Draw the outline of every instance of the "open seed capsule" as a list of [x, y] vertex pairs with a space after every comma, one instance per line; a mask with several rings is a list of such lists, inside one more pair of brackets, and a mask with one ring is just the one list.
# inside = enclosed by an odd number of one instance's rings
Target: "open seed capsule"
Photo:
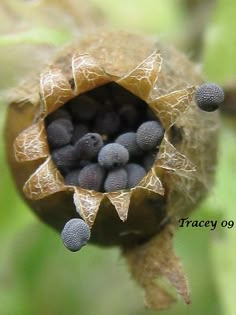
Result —
[[[61, 232], [68, 221], [80, 216], [91, 229], [90, 243], [109, 246], [120, 246], [129, 263], [131, 272], [140, 285], [145, 289], [147, 305], [154, 308], [168, 306], [173, 300], [164, 290], [160, 292], [154, 281], [156, 277], [166, 277], [186, 303], [189, 303], [189, 292], [183, 270], [173, 248], [173, 237], [175, 229], [178, 225], [178, 219], [189, 214], [206, 194], [213, 182], [216, 159], [218, 116], [217, 112], [208, 114], [198, 108], [195, 101], [196, 87], [202, 84], [202, 80], [192, 63], [183, 55], [171, 47], [153, 38], [121, 32], [101, 32], [80, 37], [78, 42], [62, 50], [48, 67], [42, 70], [39, 81], [30, 80], [21, 91], [19, 97], [15, 95], [8, 109], [5, 137], [9, 164], [18, 189], [26, 201], [42, 220]], [[101, 154], [105, 147], [113, 145], [116, 138], [126, 131], [121, 129], [123, 117], [120, 110], [124, 104], [134, 105], [138, 118], [128, 131], [140, 133], [137, 139], [141, 148], [145, 150], [145, 155], [151, 152], [155, 155], [154, 163], [143, 178], [131, 190], [123, 185], [121, 190], [105, 192], [101, 189], [89, 189], [67, 184], [65, 178], [73, 169], [87, 168], [80, 156], [74, 157], [74, 141], [65, 147], [54, 150], [50, 147], [46, 128], [55, 118], [57, 110], [67, 111], [74, 127], [78, 124], [85, 123], [89, 133], [99, 132], [95, 129], [102, 126], [96, 121], [100, 111], [105, 111], [104, 118], [109, 128], [100, 131], [104, 146], [90, 163], [99, 163], [106, 168], [122, 166], [128, 162], [143, 165], [144, 156], [130, 157], [127, 150], [127, 157], [116, 165], [105, 154]], [[91, 109], [89, 119], [78, 115], [73, 117], [72, 103], [79, 107], [82, 95], [96, 99], [96, 116]], [[150, 116], [149, 108], [156, 118], [153, 123], [160, 125], [161, 137], [153, 136], [157, 129], [145, 130], [145, 136], [139, 129], [141, 124], [147, 124]], [[181, 130], [181, 137], [177, 137], [179, 141], [173, 141], [174, 130]], [[70, 167], [62, 172], [60, 167]], [[116, 114], [108, 116], [107, 112]], [[110, 122], [113, 116], [114, 125]], [[80, 179], [83, 169], [79, 173]]]

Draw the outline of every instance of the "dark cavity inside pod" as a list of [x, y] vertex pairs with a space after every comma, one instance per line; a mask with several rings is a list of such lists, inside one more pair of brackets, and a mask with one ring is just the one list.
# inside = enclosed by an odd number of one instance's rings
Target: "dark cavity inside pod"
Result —
[[[127, 90], [115, 83], [110, 83], [103, 86], [93, 89], [74, 98], [58, 109], [46, 117], [45, 123], [48, 142], [52, 159], [59, 171], [66, 180], [65, 183], [70, 185], [101, 192], [111, 192], [135, 187], [142, 180], [153, 165], [158, 152], [159, 147], [164, 135], [164, 128], [147, 103]], [[148, 167], [146, 161], [151, 154], [152, 160]]]

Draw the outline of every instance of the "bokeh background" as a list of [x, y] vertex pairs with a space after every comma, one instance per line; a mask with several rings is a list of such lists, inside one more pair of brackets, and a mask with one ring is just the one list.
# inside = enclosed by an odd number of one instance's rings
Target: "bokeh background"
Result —
[[[236, 0], [202, 1], [192, 0], [128, 0], [91, 0], [91, 6], [83, 1], [70, 0], [66, 1], [52, 0], [45, 1], [1, 0], [0, 7], [0, 93], [1, 97], [0, 114], [1, 133], [0, 150], [0, 309], [1, 315], [63, 315], [67, 314], [80, 315], [109, 315], [133, 315], [156, 314], [156, 312], [144, 310], [142, 292], [131, 278], [126, 265], [118, 249], [103, 249], [90, 245], [77, 254], [70, 253], [63, 247], [59, 235], [39, 221], [30, 211], [16, 193], [5, 159], [3, 134], [4, 118], [7, 109], [6, 96], [11, 88], [31, 72], [40, 68], [52, 51], [77, 36], [83, 27], [106, 27], [148, 33], [174, 43], [202, 68], [206, 80], [214, 81], [224, 85], [236, 78]], [[218, 227], [214, 232], [206, 228], [183, 228], [178, 230], [175, 240], [176, 250], [181, 258], [189, 280], [192, 294], [192, 304], [187, 306], [179, 302], [169, 310], [161, 312], [164, 315], [207, 314], [235, 315], [236, 243], [236, 118], [222, 115], [222, 123], [219, 142], [219, 159], [215, 186], [208, 198], [194, 211], [193, 219], [231, 220], [235, 222], [234, 228], [230, 229]]]

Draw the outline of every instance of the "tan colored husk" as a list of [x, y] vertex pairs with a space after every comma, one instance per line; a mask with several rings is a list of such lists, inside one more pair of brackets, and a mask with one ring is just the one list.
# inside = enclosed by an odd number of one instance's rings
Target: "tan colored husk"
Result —
[[[128, 261], [133, 275], [146, 292], [146, 301], [148, 306], [155, 309], [167, 307], [174, 299], [152, 281], [157, 277], [164, 276], [176, 288], [176, 292], [188, 303], [189, 293], [185, 277], [179, 261], [175, 255], [172, 245], [173, 234], [179, 218], [192, 210], [207, 192], [212, 183], [216, 160], [217, 133], [218, 117], [217, 113], [208, 113], [200, 111], [194, 101], [195, 86], [201, 82], [201, 78], [187, 58], [171, 47], [151, 37], [130, 34], [122, 32], [106, 32], [97, 34], [87, 34], [79, 41], [61, 51], [47, 68], [41, 73], [40, 84], [31, 80], [10, 104], [7, 121], [6, 139], [9, 162], [19, 191], [40, 218], [60, 231], [68, 219], [77, 216], [76, 209], [91, 228], [91, 242], [102, 245], [120, 245]], [[43, 121], [46, 116], [76, 96], [110, 82], [114, 82], [141, 98], [153, 109], [165, 128], [165, 134], [153, 167], [137, 187], [128, 190], [109, 193], [100, 193], [71, 186], [66, 186], [61, 175], [50, 158]], [[171, 134], [179, 134], [177, 141]], [[74, 89], [70, 84], [74, 79]]]

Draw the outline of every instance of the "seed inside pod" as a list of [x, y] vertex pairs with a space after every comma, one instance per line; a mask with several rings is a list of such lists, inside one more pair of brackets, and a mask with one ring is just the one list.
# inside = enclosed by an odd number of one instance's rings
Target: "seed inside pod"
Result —
[[108, 174], [104, 184], [104, 188], [106, 192], [111, 192], [124, 189], [127, 187], [128, 180], [127, 171], [123, 168], [117, 168], [119, 169], [110, 170]]
[[128, 181], [127, 186], [128, 188], [132, 188], [136, 186], [146, 174], [146, 172], [144, 168], [138, 164], [132, 163], [130, 163], [126, 165], [125, 168], [127, 172], [128, 177]]
[[64, 179], [65, 180], [65, 184], [68, 185], [79, 186], [79, 178], [80, 170], [78, 169], [72, 171], [67, 174], [66, 175]]
[[81, 219], [74, 218], [74, 219], [69, 220], [65, 225], [61, 233], [61, 237], [64, 244], [66, 248], [73, 252], [75, 252], [79, 250], [84, 246], [85, 246], [90, 238], [90, 230], [88, 225]]
[[48, 125], [47, 130], [47, 134], [48, 142], [52, 149], [53, 148], [58, 148], [66, 145], [70, 143], [72, 137], [72, 133], [73, 127], [71, 121], [66, 119], [60, 119], [53, 121]]
[[98, 163], [94, 163], [86, 166], [80, 171], [79, 178], [79, 186], [83, 188], [92, 190], [99, 191], [102, 189], [103, 182], [104, 182], [105, 175], [105, 171]]
[[103, 147], [99, 153], [98, 157], [98, 161], [101, 166], [106, 168], [109, 169], [117, 167], [124, 165], [128, 162], [129, 158], [129, 153], [127, 149], [123, 146], [117, 143], [110, 143]]
[[73, 145], [75, 143], [82, 137], [86, 134], [87, 134], [89, 130], [88, 131], [88, 127], [84, 124], [79, 124], [75, 125], [75, 126], [71, 141]]
[[100, 135], [96, 133], [87, 133], [80, 139], [78, 141], [75, 145], [75, 153], [78, 157], [79, 158], [83, 160], [91, 160], [96, 157], [99, 151], [102, 147], [103, 145], [103, 141]]
[[120, 119], [118, 115], [118, 114], [113, 111], [109, 111], [111, 112], [104, 112], [97, 116], [95, 123], [95, 129], [98, 133], [102, 134], [113, 135], [118, 132], [120, 125]]
[[136, 141], [136, 133], [134, 132], [130, 132], [122, 134], [117, 138], [116, 138], [115, 142], [125, 147], [128, 151], [130, 156], [138, 156], [142, 155], [143, 151], [141, 149], [138, 145]]
[[137, 133], [136, 140], [139, 147], [145, 151], [152, 150], [160, 143], [164, 135], [164, 130], [160, 124], [156, 121], [149, 121], [144, 123], [138, 128]]
[[68, 103], [68, 106], [71, 112], [72, 116], [75, 121], [88, 121], [94, 118], [95, 117], [98, 105], [98, 104], [95, 100], [91, 98], [87, 95], [80, 95]]

